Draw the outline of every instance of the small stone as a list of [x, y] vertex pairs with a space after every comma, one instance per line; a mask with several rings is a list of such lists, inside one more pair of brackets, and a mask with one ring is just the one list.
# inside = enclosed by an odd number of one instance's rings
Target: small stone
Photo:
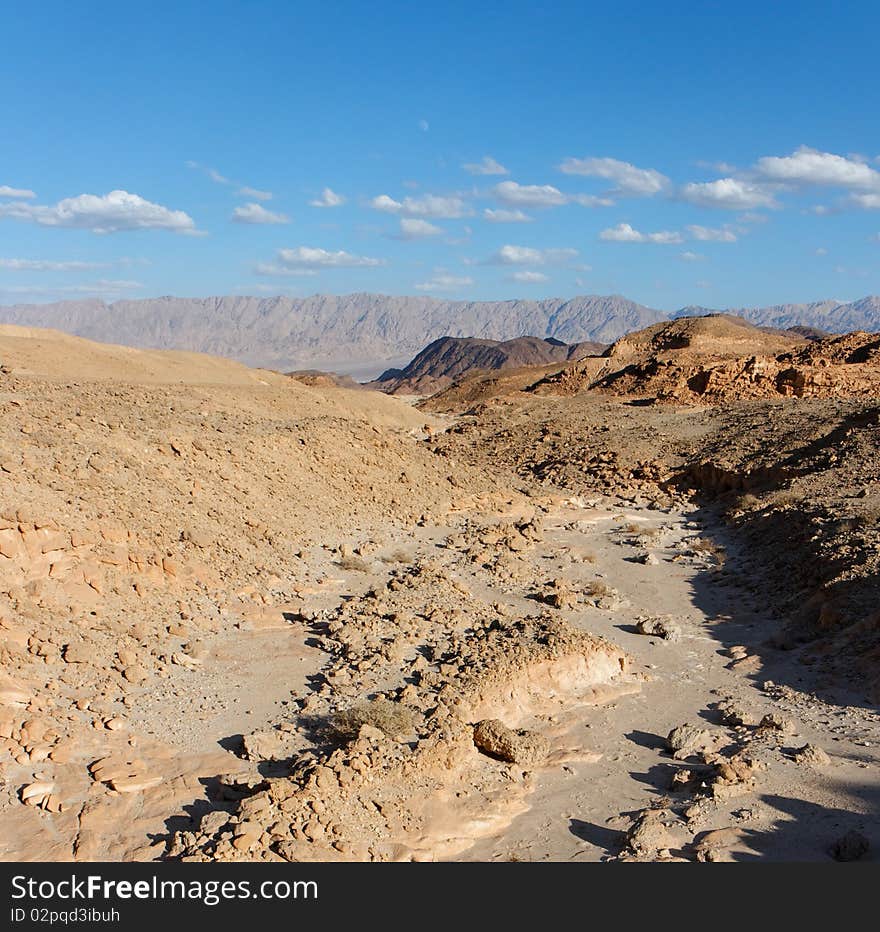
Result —
[[833, 858], [840, 862], [848, 862], [862, 859], [870, 850], [870, 842], [863, 834], [855, 830], [851, 830], [831, 845], [830, 853]]

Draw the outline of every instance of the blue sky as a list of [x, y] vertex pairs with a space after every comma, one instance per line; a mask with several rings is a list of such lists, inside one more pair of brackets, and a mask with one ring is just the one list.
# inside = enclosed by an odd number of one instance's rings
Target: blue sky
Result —
[[876, 69], [880, 47], [880, 7], [875, 3], [584, 3], [306, 4], [286, 3], [87, 3], [20, 6], [0, 57], [0, 304], [73, 298], [368, 291], [472, 299], [528, 298], [614, 292], [665, 310], [691, 304], [719, 307], [837, 298], [847, 300], [880, 291], [880, 102]]

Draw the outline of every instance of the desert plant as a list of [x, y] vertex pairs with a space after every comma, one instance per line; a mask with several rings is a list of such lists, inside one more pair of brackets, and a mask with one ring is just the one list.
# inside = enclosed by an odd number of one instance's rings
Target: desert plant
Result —
[[414, 711], [409, 707], [385, 698], [367, 700], [337, 711], [331, 716], [328, 724], [329, 730], [338, 740], [347, 742], [356, 738], [362, 726], [367, 725], [377, 728], [394, 740], [399, 740], [415, 731], [416, 718]]
[[391, 554], [381, 557], [381, 560], [385, 563], [395, 563], [410, 564], [414, 562], [413, 556], [408, 552], [402, 548], [396, 548]]
[[781, 508], [798, 505], [804, 499], [792, 489], [782, 489], [773, 493], [768, 500], [768, 504], [772, 507]]
[[344, 555], [339, 560], [337, 565], [344, 570], [366, 573], [370, 571], [370, 566], [368, 562], [361, 557], [354, 555]]
[[695, 554], [713, 558], [718, 565], [723, 564], [726, 558], [724, 548], [707, 538], [701, 537], [697, 537], [691, 543], [691, 549]]

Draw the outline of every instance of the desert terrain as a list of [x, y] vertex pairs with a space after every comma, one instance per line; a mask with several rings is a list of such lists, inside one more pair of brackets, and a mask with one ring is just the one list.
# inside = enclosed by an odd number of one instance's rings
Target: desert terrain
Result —
[[610, 346], [502, 368], [425, 372], [393, 396], [311, 372], [291, 376], [200, 353], [115, 347], [35, 327], [0, 325], [0, 799], [2, 860], [155, 860], [852, 861], [877, 859], [880, 743], [880, 614], [877, 584], [880, 536], [880, 337], [791, 332], [781, 314], [758, 327], [732, 315], [644, 321]]

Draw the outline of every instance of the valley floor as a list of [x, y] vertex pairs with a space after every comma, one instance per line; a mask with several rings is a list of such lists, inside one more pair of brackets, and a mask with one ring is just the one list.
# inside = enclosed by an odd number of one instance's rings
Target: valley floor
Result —
[[[474, 598], [512, 614], [535, 615], [546, 609], [535, 598], [564, 585], [576, 596], [570, 604], [554, 610], [575, 626], [619, 644], [632, 659], [626, 678], [568, 707], [553, 694], [509, 724], [551, 736], [554, 751], [547, 766], [507, 769], [515, 790], [505, 806], [487, 794], [483, 810], [445, 819], [436, 850], [459, 860], [602, 860], [607, 858], [749, 860], [827, 860], [832, 844], [852, 830], [865, 835], [876, 852], [880, 719], [853, 697], [826, 702], [810, 693], [810, 670], [798, 652], [767, 647], [774, 624], [760, 598], [728, 583], [725, 573], [739, 558], [728, 543], [725, 566], [699, 545], [708, 537], [724, 543], [724, 531], [695, 509], [648, 509], [621, 500], [560, 498], [546, 504], [542, 533], [511, 577], [491, 572], [455, 538], [463, 524], [388, 529], [388, 544], [355, 570], [332, 563], [311, 568], [329, 581], [308, 598], [312, 611], [326, 610], [387, 583], [391, 567], [379, 558], [402, 548], [417, 562], [440, 559]], [[172, 678], [132, 696], [129, 745], [136, 747], [141, 770], [158, 781], [139, 792], [96, 795], [86, 772], [66, 788], [72, 809], [55, 816], [6, 802], [2, 856], [7, 859], [91, 859], [162, 858], [173, 832], [189, 832], [203, 815], [234, 806], [229, 787], [258, 787], [264, 776], [284, 777], [288, 757], [309, 745], [297, 708], [322, 681], [327, 658], [304, 622], [285, 617], [283, 606], [256, 623], [217, 634], [198, 669], [178, 669]], [[715, 755], [744, 754], [749, 764], [746, 777], [721, 790], [707, 790], [700, 776]], [[673, 729], [686, 723], [699, 729], [690, 752], [675, 761], [665, 740]], [[637, 624], [646, 619], [662, 620], [672, 638], [638, 633]], [[490, 528], [500, 516], [482, 513], [464, 522]], [[602, 597], [593, 605], [575, 595], [598, 585]], [[25, 766], [7, 777], [11, 785], [27, 776]], [[361, 691], [356, 676], [343, 694]], [[801, 748], [822, 748], [817, 761]], [[418, 857], [433, 859], [429, 844]], [[215, 777], [234, 773], [224, 786]]]

